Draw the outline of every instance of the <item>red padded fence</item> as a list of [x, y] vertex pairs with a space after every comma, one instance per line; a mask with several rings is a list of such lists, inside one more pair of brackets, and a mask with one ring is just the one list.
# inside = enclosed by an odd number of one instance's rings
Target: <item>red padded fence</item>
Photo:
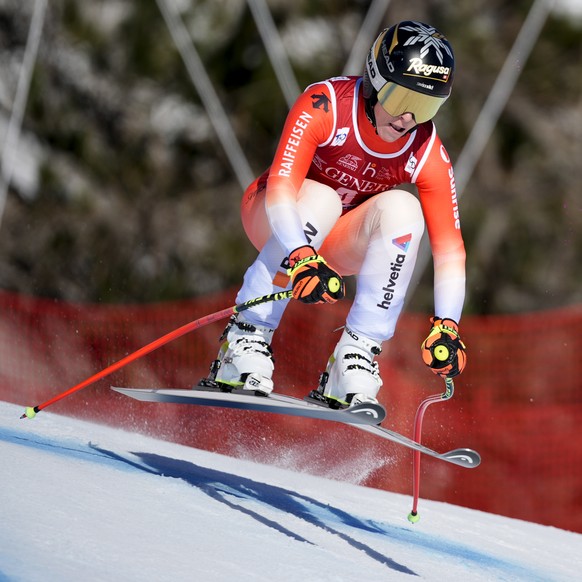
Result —
[[[487, 317], [464, 317], [461, 327], [469, 356], [467, 369], [457, 381], [453, 400], [431, 406], [425, 417], [424, 443], [440, 451], [465, 445], [479, 450], [484, 460], [477, 470], [466, 470], [424, 457], [422, 463], [421, 496], [575, 531], [582, 533], [582, 306], [533, 314]], [[207, 373], [209, 362], [215, 357], [224, 323], [220, 322], [192, 332], [54, 405], [46, 410], [104, 423], [215, 452], [407, 494], [411, 492], [411, 452], [350, 427], [305, 419], [224, 409], [138, 403], [109, 390], [109, 385], [188, 388]], [[39, 405], [161, 336], [193, 320], [234, 304], [234, 290], [209, 298], [143, 306], [102, 306], [69, 304], [0, 292], [0, 399], [26, 406]], [[347, 301], [333, 306], [308, 306], [292, 302], [273, 343], [276, 362], [275, 380], [278, 391], [300, 397], [317, 384], [318, 377], [340, 334], [349, 305]], [[388, 425], [411, 436], [415, 409], [425, 396], [443, 391], [442, 381], [430, 374], [421, 362], [419, 347], [429, 328], [426, 315], [403, 314], [395, 336], [379, 358], [384, 385], [379, 397], [389, 411]], [[21, 422], [42, 423], [42, 411], [36, 419]]]

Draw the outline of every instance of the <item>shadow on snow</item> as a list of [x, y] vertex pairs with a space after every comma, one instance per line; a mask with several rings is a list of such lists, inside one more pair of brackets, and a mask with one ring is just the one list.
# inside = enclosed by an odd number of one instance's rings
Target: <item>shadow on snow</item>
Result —
[[509, 561], [497, 558], [464, 545], [407, 528], [373, 520], [360, 519], [349, 513], [292, 490], [251, 480], [247, 478], [197, 465], [191, 462], [150, 453], [130, 453], [137, 461], [115, 452], [91, 444], [83, 445], [74, 439], [62, 440], [11, 430], [0, 427], [0, 441], [42, 450], [51, 454], [87, 460], [113, 467], [142, 471], [156, 476], [178, 478], [200, 490], [213, 499], [296, 541], [312, 544], [309, 540], [274, 520], [266, 517], [256, 511], [260, 505], [300, 519], [341, 539], [354, 548], [363, 552], [370, 558], [392, 570], [411, 575], [418, 576], [412, 569], [381, 553], [353, 537], [359, 531], [390, 538], [394, 542], [427, 550], [467, 563], [468, 568], [478, 566], [482, 569], [491, 569], [531, 581], [542, 580], [539, 573]]

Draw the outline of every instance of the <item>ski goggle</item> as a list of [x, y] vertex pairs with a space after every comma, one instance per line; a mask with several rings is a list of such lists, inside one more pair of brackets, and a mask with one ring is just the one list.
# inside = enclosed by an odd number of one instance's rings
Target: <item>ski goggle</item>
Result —
[[406, 113], [411, 113], [415, 116], [415, 121], [419, 124], [427, 121], [433, 118], [443, 103], [446, 101], [447, 97], [438, 97], [426, 95], [412, 90], [392, 82], [388, 82], [377, 92], [378, 99], [384, 110], [392, 116], [397, 117]]

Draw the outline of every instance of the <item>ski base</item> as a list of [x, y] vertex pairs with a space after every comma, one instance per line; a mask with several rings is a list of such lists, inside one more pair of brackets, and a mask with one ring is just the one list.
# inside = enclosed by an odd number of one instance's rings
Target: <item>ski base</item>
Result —
[[349, 408], [336, 410], [309, 403], [297, 398], [275, 393], [265, 396], [258, 396], [249, 391], [235, 390], [226, 392], [218, 388], [213, 388], [206, 386], [199, 386], [192, 390], [180, 389], [147, 389], [111, 387], [115, 391], [135, 399], [146, 402], [158, 402], [222, 407], [273, 413], [339, 422], [354, 425], [376, 425], [382, 422], [387, 415], [383, 405], [370, 403], [356, 405]]

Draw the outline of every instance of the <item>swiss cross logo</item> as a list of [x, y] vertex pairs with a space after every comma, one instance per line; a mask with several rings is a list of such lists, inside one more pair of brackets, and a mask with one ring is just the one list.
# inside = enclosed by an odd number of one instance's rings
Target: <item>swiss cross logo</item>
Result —
[[397, 247], [405, 252], [407, 252], [412, 236], [411, 234], [407, 234], [397, 238], [393, 239], [392, 242]]

